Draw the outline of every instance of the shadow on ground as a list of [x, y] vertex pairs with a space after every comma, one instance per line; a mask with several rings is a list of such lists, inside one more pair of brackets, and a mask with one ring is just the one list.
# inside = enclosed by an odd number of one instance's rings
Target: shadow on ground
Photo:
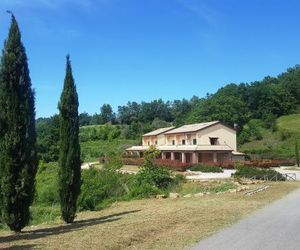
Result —
[[8, 247], [0, 248], [0, 249], [7, 250], [30, 250], [35, 248], [36, 247], [38, 246], [30, 244], [28, 245], [19, 245]]
[[[62, 234], [71, 232], [79, 230], [84, 227], [92, 226], [100, 224], [107, 223], [119, 220], [125, 215], [142, 211], [140, 210], [131, 210], [133, 211], [128, 211], [120, 213], [116, 213], [111, 215], [105, 216], [98, 218], [94, 218], [85, 220], [75, 221], [74, 223], [53, 227], [41, 229], [26, 231], [23, 233], [10, 235], [8, 236], [0, 237], [0, 243], [7, 243], [20, 240], [31, 240], [38, 239], [50, 236]], [[21, 246], [9, 247], [5, 249], [30, 249], [34, 247], [29, 245], [23, 248]]]

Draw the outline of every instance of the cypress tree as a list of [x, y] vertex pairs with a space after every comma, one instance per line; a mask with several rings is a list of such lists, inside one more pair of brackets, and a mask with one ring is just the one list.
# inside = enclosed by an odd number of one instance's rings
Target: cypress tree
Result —
[[60, 116], [60, 143], [59, 174], [59, 187], [62, 218], [67, 223], [73, 223], [76, 213], [76, 205], [78, 196], [80, 192], [81, 176], [81, 168], [80, 153], [79, 136], [78, 97], [72, 73], [72, 70], [69, 56], [67, 56], [66, 71], [66, 75], [65, 77], [63, 91], [61, 95], [59, 106]]
[[29, 223], [30, 215], [29, 208], [33, 201], [34, 193], [35, 176], [37, 167], [35, 120], [34, 93], [32, 89], [27, 60], [26, 52], [21, 40], [21, 34], [16, 19], [12, 13], [11, 24], [8, 37], [4, 44], [4, 48], [2, 52], [0, 72], [0, 172], [0, 190], [1, 220], [7, 224], [12, 231], [19, 232]]
[[299, 150], [298, 141], [296, 138], [295, 145], [295, 153], [296, 163], [299, 168], [300, 165], [300, 161]]

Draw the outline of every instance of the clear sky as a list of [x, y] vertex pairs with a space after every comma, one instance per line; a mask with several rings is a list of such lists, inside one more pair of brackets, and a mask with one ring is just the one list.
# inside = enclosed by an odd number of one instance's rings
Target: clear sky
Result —
[[80, 112], [86, 111], [91, 114], [98, 112], [101, 104], [110, 103], [115, 110], [129, 101], [148, 101], [159, 98], [166, 100], [190, 98], [194, 95], [202, 97], [208, 92], [213, 93], [220, 87], [232, 82], [236, 83], [260, 80], [267, 75], [275, 76], [292, 66], [300, 63], [300, 14], [300, 0], [116, 0], [0, 0], [0, 35], [1, 47], [8, 32], [10, 17], [4, 12], [8, 9], [13, 11], [19, 23], [28, 57], [33, 87], [36, 91], [36, 103], [37, 117], [49, 116], [57, 112], [57, 104], [62, 88], [65, 71], [65, 54], [70, 53], [80, 101]]

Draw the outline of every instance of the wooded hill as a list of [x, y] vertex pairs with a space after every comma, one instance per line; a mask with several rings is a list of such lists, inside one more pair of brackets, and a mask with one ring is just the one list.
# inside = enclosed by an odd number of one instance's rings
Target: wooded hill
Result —
[[[195, 96], [189, 100], [185, 99], [170, 101], [156, 100], [149, 102], [128, 102], [127, 105], [118, 107], [118, 111], [114, 113], [110, 105], [106, 104], [101, 107], [99, 114], [90, 115], [86, 113], [80, 114], [80, 126], [107, 124], [105, 126], [97, 127], [91, 127], [84, 131], [81, 128], [81, 142], [115, 140], [135, 140], [139, 139], [142, 134], [157, 128], [172, 125], [178, 126], [184, 124], [216, 120], [219, 120], [231, 126], [235, 123], [238, 125], [238, 140], [239, 146], [243, 145], [252, 141], [260, 141], [267, 135], [278, 132], [278, 118], [285, 115], [300, 113], [300, 66], [298, 65], [275, 77], [266, 76], [263, 80], [249, 83], [231, 83], [221, 88], [215, 94], [208, 94], [203, 98]], [[49, 118], [41, 118], [37, 120], [37, 127], [39, 147], [41, 151], [48, 151], [50, 146], [50, 151], [56, 151], [56, 145], [58, 132], [56, 129], [58, 120], [56, 116]], [[291, 157], [293, 153], [294, 141], [293, 146], [289, 146], [288, 153], [278, 154], [281, 157]], [[286, 136], [276, 136], [276, 141], [285, 140]], [[240, 148], [252, 153], [247, 145]], [[283, 131], [284, 123], [280, 125], [280, 131]], [[272, 154], [268, 156], [273, 158], [277, 155]]]

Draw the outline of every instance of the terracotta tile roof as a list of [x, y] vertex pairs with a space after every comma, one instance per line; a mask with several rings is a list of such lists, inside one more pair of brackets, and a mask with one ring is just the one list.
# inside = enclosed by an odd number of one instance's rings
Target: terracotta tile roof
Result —
[[221, 123], [218, 121], [213, 121], [211, 122], [199, 123], [195, 124], [185, 125], [175, 129], [173, 129], [165, 133], [166, 135], [169, 134], [182, 133], [195, 132], [203, 129], [216, 124]]
[[143, 135], [144, 136], [154, 136], [159, 135], [166, 132], [171, 130], [175, 128], [173, 127], [168, 127], [166, 128], [161, 128], [150, 132]]

